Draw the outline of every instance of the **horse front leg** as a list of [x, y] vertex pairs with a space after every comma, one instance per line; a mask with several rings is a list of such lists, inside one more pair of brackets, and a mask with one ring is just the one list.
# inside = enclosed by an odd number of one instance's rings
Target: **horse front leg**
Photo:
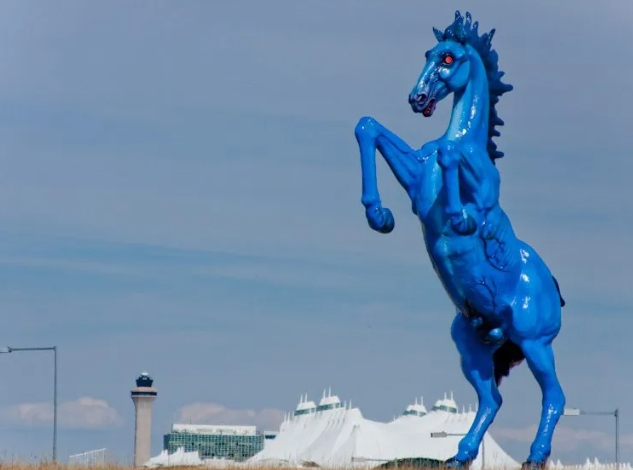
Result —
[[382, 207], [377, 184], [375, 151], [379, 150], [402, 187], [411, 195], [410, 191], [417, 177], [417, 172], [419, 168], [416, 151], [399, 137], [385, 127], [372, 117], [362, 117], [355, 127], [355, 135], [359, 145], [362, 176], [362, 197], [361, 201], [365, 208], [369, 226], [374, 230], [383, 233], [389, 233], [393, 230], [395, 223], [393, 215], [389, 209]]
[[458, 235], [471, 235], [477, 230], [477, 223], [475, 219], [466, 212], [461, 201], [460, 192], [459, 170], [462, 154], [458, 145], [448, 141], [442, 141], [438, 148], [438, 164], [442, 168], [443, 176], [443, 183], [446, 191], [447, 203], [446, 211], [453, 229]]

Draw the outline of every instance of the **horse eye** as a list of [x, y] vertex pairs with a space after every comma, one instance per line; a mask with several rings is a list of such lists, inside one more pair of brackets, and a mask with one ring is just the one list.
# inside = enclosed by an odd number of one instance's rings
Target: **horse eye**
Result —
[[443, 59], [443, 63], [445, 64], [449, 64], [453, 63], [454, 59], [451, 55], [446, 55]]

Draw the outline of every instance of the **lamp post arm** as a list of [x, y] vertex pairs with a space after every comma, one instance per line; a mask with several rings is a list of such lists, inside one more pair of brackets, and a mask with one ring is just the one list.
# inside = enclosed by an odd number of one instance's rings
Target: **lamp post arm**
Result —
[[58, 409], [58, 388], [57, 359], [57, 347], [53, 347], [54, 361], [54, 397], [53, 428], [53, 463], [57, 463], [57, 431]]
[[9, 352], [18, 351], [39, 351], [52, 350], [56, 350], [56, 346], [51, 346], [53, 347], [10, 347], [6, 348]]

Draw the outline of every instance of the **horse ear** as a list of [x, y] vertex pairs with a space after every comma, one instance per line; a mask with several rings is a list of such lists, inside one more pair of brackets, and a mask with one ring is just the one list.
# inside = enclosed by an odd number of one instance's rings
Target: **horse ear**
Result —
[[433, 32], [438, 42], [441, 42], [444, 38], [444, 33], [434, 27], [433, 28]]

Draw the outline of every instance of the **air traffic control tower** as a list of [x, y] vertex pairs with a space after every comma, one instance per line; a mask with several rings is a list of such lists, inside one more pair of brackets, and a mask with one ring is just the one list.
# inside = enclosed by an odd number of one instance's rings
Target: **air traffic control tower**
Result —
[[151, 433], [152, 411], [153, 403], [157, 396], [157, 391], [153, 386], [153, 381], [147, 372], [143, 372], [136, 380], [136, 387], [131, 390], [131, 397], [134, 403], [135, 409], [135, 424], [134, 447], [134, 466], [139, 467], [146, 463], [151, 457]]

